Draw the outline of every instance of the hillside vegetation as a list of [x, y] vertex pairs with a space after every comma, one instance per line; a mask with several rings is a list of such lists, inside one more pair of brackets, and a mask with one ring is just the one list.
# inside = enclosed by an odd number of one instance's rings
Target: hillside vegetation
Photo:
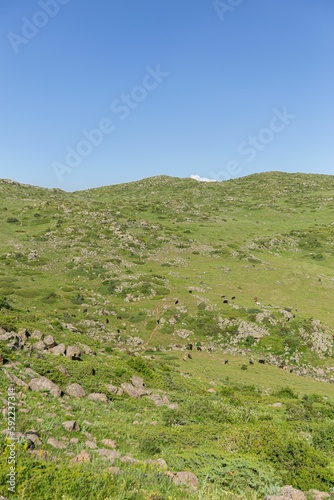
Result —
[[[16, 386], [17, 477], [16, 493], [9, 498], [26, 499], [207, 499], [262, 499], [288, 484], [305, 492], [312, 489], [334, 492], [334, 362], [333, 351], [334, 319], [331, 308], [334, 288], [334, 176], [270, 172], [219, 183], [206, 183], [163, 176], [131, 183], [71, 193], [44, 189], [0, 179], [0, 359], [3, 363], [0, 384], [3, 400], [3, 430], [7, 425], [6, 395], [9, 384]], [[9, 497], [7, 481], [8, 434], [1, 433], [0, 493]]]

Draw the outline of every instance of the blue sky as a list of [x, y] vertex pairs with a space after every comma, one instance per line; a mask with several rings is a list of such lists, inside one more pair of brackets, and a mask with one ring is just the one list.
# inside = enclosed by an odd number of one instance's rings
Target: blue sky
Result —
[[40, 186], [57, 187], [69, 191], [129, 181], [160, 174], [184, 177], [196, 174], [204, 178], [226, 179], [268, 170], [295, 171], [333, 174], [334, 158], [334, 4], [332, 0], [138, 0], [0, 0], [0, 54], [2, 70], [0, 81], [0, 177]]

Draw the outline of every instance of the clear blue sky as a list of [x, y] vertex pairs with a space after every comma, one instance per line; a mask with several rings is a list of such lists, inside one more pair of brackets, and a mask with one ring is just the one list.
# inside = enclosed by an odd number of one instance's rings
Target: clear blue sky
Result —
[[[222, 0], [215, 5], [209, 0], [0, 0], [0, 56], [1, 62], [0, 97], [0, 177], [36, 185], [73, 190], [130, 181], [159, 174], [187, 177], [193, 174], [218, 180], [269, 170], [296, 171], [334, 174], [334, 0]], [[104, 132], [87, 134], [99, 126]]]

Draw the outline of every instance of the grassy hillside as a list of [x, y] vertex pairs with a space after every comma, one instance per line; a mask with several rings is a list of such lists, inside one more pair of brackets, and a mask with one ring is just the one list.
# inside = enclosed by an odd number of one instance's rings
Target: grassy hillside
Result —
[[[5, 392], [14, 375], [18, 395], [17, 432], [22, 433], [18, 446], [17, 498], [98, 498], [237, 498], [262, 498], [287, 483], [306, 491], [314, 487], [329, 492], [334, 486], [334, 373], [333, 350], [334, 319], [331, 310], [334, 282], [334, 176], [295, 174], [272, 172], [219, 183], [206, 183], [163, 176], [126, 184], [70, 193], [33, 187], [5, 180], [0, 181], [0, 348], [4, 359], [1, 391]], [[62, 396], [30, 390], [29, 381], [42, 375], [57, 384]], [[200, 480], [196, 490], [179, 484], [174, 472], [191, 471]], [[141, 377], [147, 385], [138, 398], [126, 393], [132, 376]], [[79, 383], [87, 394], [80, 399], [64, 394], [70, 383]], [[0, 492], [6, 496], [6, 451], [1, 458]], [[114, 440], [119, 456], [106, 458], [104, 439]], [[68, 355], [56, 355], [45, 338], [50, 334], [58, 347], [63, 343]], [[84, 449], [89, 455], [86, 461], [68, 464]], [[70, 433], [61, 423], [75, 420], [79, 428]], [[76, 346], [81, 352], [71, 360], [67, 347]], [[26, 433], [31, 430], [40, 438], [33, 444]], [[106, 399], [90, 400], [89, 393], [103, 394]], [[47, 441], [55, 438], [64, 446], [57, 448]], [[11, 330], [19, 336], [16, 344], [8, 334]], [[2, 433], [2, 446], [6, 449], [6, 436]], [[55, 490], [48, 491], [51, 480]]]

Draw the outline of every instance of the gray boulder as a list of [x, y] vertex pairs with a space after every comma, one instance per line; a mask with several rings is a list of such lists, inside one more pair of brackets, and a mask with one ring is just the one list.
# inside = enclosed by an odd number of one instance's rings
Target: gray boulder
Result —
[[80, 430], [80, 428], [76, 421], [74, 420], [70, 421], [66, 421], [62, 423], [62, 427], [67, 431], [69, 432], [78, 431]]
[[35, 378], [30, 381], [28, 385], [29, 389], [33, 391], [45, 392], [49, 392], [50, 393], [55, 397], [60, 397], [61, 393], [61, 391], [59, 387], [54, 383], [50, 380], [45, 377], [41, 377], [39, 378]]
[[65, 393], [70, 396], [78, 398], [83, 397], [87, 394], [85, 392], [84, 390], [79, 384], [75, 383], [68, 385], [65, 390]]
[[80, 360], [81, 358], [81, 350], [76, 346], [68, 346], [66, 352], [66, 356], [71, 359], [74, 360]]
[[44, 342], [45, 346], [49, 349], [55, 347], [57, 344], [54, 339], [52, 335], [49, 335], [44, 338]]
[[66, 349], [65, 344], [60, 344], [56, 346], [50, 349], [49, 348], [49, 352], [55, 355], [64, 355]]
[[106, 395], [102, 393], [92, 393], [88, 395], [88, 399], [92, 401], [101, 402], [105, 403], [108, 402], [108, 399]]

